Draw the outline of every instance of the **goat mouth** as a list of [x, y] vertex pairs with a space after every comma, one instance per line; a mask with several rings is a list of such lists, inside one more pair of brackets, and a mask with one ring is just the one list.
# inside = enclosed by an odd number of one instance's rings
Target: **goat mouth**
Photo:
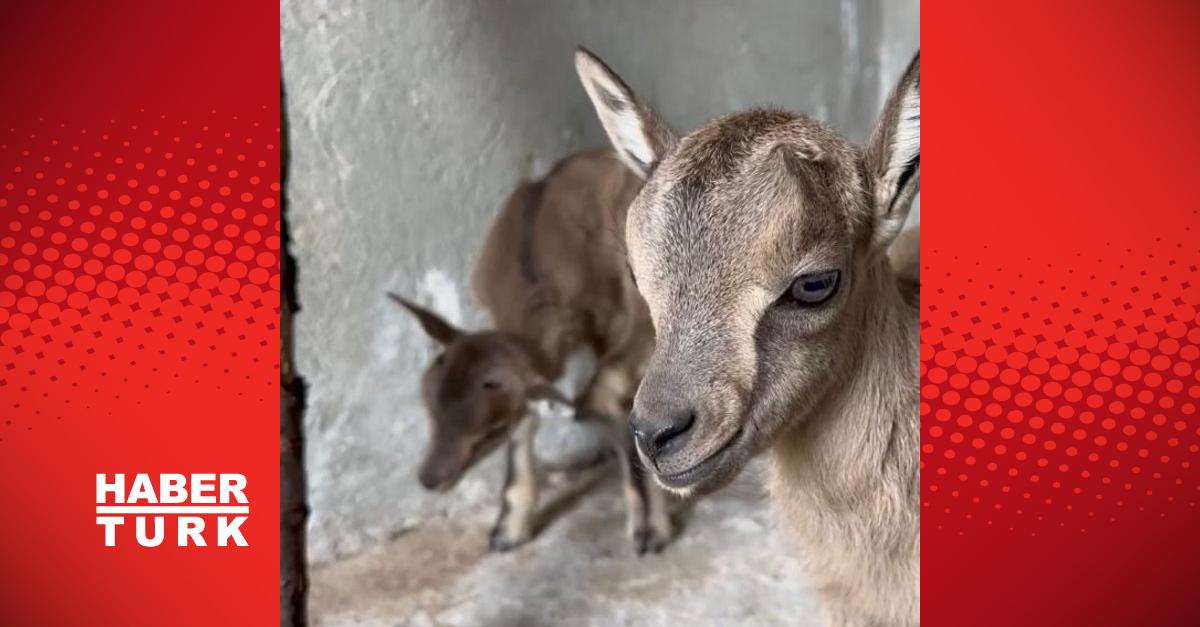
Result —
[[466, 459], [456, 473], [451, 477], [433, 486], [427, 487], [429, 491], [437, 493], [447, 493], [454, 489], [470, 469], [494, 451], [507, 435], [507, 427], [494, 429], [470, 447]]
[[430, 489], [431, 492], [439, 493], [443, 494], [448, 492], [456, 486], [460, 478], [459, 476], [455, 478], [438, 484]]
[[657, 479], [664, 487], [674, 490], [683, 490], [694, 487], [710, 478], [719, 467], [726, 456], [741, 439], [744, 430], [740, 427], [730, 438], [715, 451], [701, 461], [687, 469], [678, 473], [666, 474], [657, 473]]
[[462, 475], [481, 460], [489, 455], [496, 450], [501, 443], [507, 438], [509, 431], [509, 425], [493, 428], [471, 447], [466, 464], [465, 463]]

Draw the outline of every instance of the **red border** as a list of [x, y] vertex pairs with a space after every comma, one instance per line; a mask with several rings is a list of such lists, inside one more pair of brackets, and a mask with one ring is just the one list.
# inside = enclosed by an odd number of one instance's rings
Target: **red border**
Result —
[[1194, 38], [1200, 19], [1196, 6], [1181, 2], [1148, 3], [1103, 1], [927, 4], [924, 16], [929, 124], [923, 209], [922, 391], [923, 617], [926, 625], [1194, 624], [1199, 599], [1191, 592], [1200, 544], [1194, 531], [1200, 521], [1200, 420], [1195, 412], [1200, 332], [1195, 314], [1200, 301], [1200, 222], [1191, 198], [1195, 179], [1199, 60]]
[[[0, 58], [6, 59], [0, 113], [0, 500], [6, 507], [0, 522], [0, 622], [17, 625], [161, 625], [268, 624], [276, 618], [278, 472], [275, 465], [279, 348], [279, 203], [278, 6], [274, 3], [167, 3], [138, 1], [117, 4], [77, 2], [9, 3], [0, 9]], [[165, 516], [166, 541], [151, 549], [134, 540], [134, 516], [118, 529], [116, 546], [104, 547], [104, 528], [96, 524], [96, 473], [124, 473], [130, 484], [137, 473], [236, 473], [246, 476], [250, 515], [240, 529], [250, 546], [215, 546], [216, 516], [206, 516], [208, 547], [176, 547], [176, 516]]]

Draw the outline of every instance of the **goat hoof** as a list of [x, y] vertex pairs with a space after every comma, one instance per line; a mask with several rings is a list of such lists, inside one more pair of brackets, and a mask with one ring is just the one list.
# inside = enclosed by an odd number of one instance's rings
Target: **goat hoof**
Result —
[[489, 535], [489, 551], [497, 553], [509, 552], [527, 543], [529, 538], [508, 538], [499, 526], [492, 529]]
[[660, 554], [670, 541], [670, 538], [661, 535], [649, 529], [636, 531], [632, 535], [635, 550], [638, 556], [643, 556], [649, 554]]

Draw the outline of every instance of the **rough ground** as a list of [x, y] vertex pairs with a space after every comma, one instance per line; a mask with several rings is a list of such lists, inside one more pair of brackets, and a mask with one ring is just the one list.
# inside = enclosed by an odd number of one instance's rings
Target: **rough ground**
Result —
[[[586, 475], [547, 488], [547, 500], [563, 503], [564, 509], [532, 543], [506, 555], [486, 552], [487, 519], [426, 523], [390, 541], [351, 558], [318, 566], [311, 574], [310, 617], [316, 627], [456, 627], [713, 626], [800, 627], [819, 624], [813, 592], [779, 534], [756, 477], [746, 476], [724, 491], [678, 513], [686, 526], [678, 539], [663, 554], [638, 558], [624, 537], [622, 504], [616, 484], [607, 477], [616, 470], [606, 466]], [[576, 500], [569, 497], [598, 477], [599, 485]]]

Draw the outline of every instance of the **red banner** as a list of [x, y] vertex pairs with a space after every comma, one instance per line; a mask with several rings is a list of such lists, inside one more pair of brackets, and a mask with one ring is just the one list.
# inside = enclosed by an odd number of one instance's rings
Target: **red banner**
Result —
[[[260, 3], [57, 2], [0, 8], [0, 58], [5, 59], [0, 124], [0, 498], [0, 623], [8, 625], [164, 625], [268, 624], [274, 620], [278, 537], [278, 471], [275, 464], [279, 374], [280, 160], [277, 5]], [[186, 489], [187, 495], [163, 489], [163, 475]], [[114, 489], [98, 495], [98, 475]]]
[[1198, 163], [1193, 147], [1200, 134], [1200, 51], [1195, 42], [1200, 10], [1190, 3], [1102, 2], [945, 3], [927, 6], [923, 16], [930, 127], [923, 202], [922, 385], [923, 616], [927, 625], [1193, 625], [1199, 601], [1193, 592], [1200, 541], [1194, 533], [1200, 520], [1200, 421], [1197, 417], [1200, 357], [1200, 217], [1190, 199]]

